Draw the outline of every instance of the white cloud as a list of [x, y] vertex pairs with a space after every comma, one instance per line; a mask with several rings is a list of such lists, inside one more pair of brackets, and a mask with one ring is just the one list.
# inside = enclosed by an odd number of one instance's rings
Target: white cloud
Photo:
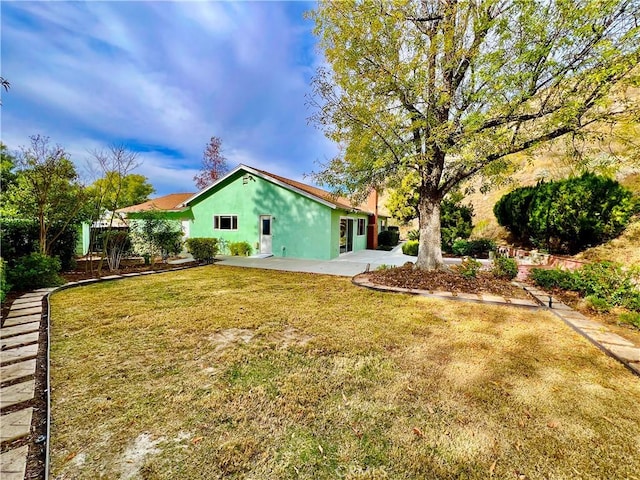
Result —
[[3, 4], [3, 75], [11, 80], [12, 88], [3, 98], [2, 140], [13, 148], [26, 143], [29, 134], [42, 133], [73, 151], [73, 158], [96, 146], [126, 142], [131, 148], [143, 150], [144, 164], [140, 171], [151, 179], [159, 193], [191, 187], [205, 145], [212, 134], [221, 138], [230, 163], [247, 163], [297, 180], [313, 169], [313, 162], [331, 157], [338, 150], [307, 122], [308, 113], [305, 103], [310, 71], [323, 60], [316, 54], [302, 51], [314, 42], [309, 35], [310, 25], [291, 15], [291, 4], [276, 2], [50, 2], [18, 2]]

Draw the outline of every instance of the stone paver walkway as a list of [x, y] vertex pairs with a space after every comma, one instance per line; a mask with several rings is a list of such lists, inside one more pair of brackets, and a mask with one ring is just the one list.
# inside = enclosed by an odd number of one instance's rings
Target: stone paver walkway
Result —
[[619, 361], [636, 374], [640, 376], [640, 347], [612, 332], [604, 325], [590, 319], [536, 287], [528, 287], [524, 288], [543, 305], [547, 306], [551, 312], [557, 316], [570, 327], [604, 352]]
[[33, 409], [31, 405], [35, 392], [36, 357], [38, 352], [39, 330], [43, 315], [42, 303], [45, 296], [55, 289], [42, 289], [22, 295], [14, 301], [8, 315], [0, 329], [0, 442], [3, 452], [0, 456], [0, 479], [5, 480], [23, 480], [25, 476], [30, 438]]
[[634, 373], [640, 376], [640, 347], [626, 339], [612, 332], [604, 325], [590, 319], [538, 288], [522, 284], [518, 284], [531, 295], [534, 300], [507, 298], [490, 295], [483, 295], [421, 290], [377, 285], [371, 282], [365, 273], [354, 277], [352, 281], [355, 285], [380, 291], [411, 294], [429, 297], [436, 297], [462, 301], [469, 301], [490, 304], [501, 304], [531, 308], [546, 308], [561, 319], [565, 323], [604, 352], [622, 363]]

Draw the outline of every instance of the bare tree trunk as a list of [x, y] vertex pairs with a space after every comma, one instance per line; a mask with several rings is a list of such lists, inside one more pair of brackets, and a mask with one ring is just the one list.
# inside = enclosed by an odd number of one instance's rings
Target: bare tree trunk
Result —
[[416, 265], [419, 269], [432, 270], [444, 268], [441, 246], [440, 215], [440, 201], [432, 199], [425, 195], [421, 195], [418, 206], [419, 214], [419, 229], [420, 233], [418, 255]]
[[42, 213], [39, 217], [39, 229], [40, 253], [43, 255], [48, 255], [47, 247], [48, 248], [46, 236], [47, 234], [47, 230], [44, 216]]

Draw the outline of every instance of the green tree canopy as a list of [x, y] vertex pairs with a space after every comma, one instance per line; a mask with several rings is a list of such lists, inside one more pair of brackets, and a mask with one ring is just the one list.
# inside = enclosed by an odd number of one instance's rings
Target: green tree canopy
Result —
[[108, 210], [113, 211], [125, 207], [142, 203], [148, 200], [150, 195], [155, 192], [154, 187], [148, 182], [148, 178], [143, 175], [137, 174], [129, 174], [123, 175], [116, 171], [107, 171], [105, 176], [95, 181], [89, 188], [90, 192], [95, 196], [103, 193], [102, 206]]
[[635, 0], [485, 0], [451, 1], [437, 0], [322, 1], [311, 15], [329, 67], [319, 69], [315, 77], [313, 102], [317, 110], [312, 118], [341, 148], [341, 154], [317, 172], [317, 179], [338, 189], [363, 192], [375, 185], [400, 184], [407, 175], [418, 174], [418, 209], [420, 213], [420, 247], [417, 264], [421, 268], [439, 268], [443, 266], [440, 242], [440, 204], [446, 194], [471, 176], [482, 175], [490, 179], [506, 171], [511, 155], [574, 132], [581, 132], [594, 123], [639, 113], [637, 100], [627, 97], [625, 88], [628, 82], [637, 82], [640, 55], [639, 2]]
[[6, 145], [0, 142], [0, 188], [4, 194], [0, 196], [0, 214], [3, 216], [15, 216], [16, 212], [12, 205], [7, 202], [8, 198], [6, 194], [17, 179], [16, 164], [17, 161], [15, 155], [10, 152]]

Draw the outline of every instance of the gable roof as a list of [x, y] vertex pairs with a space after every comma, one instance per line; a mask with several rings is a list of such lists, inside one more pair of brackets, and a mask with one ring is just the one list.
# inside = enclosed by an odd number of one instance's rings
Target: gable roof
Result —
[[169, 211], [180, 211], [184, 209], [183, 203], [188, 199], [194, 196], [194, 193], [175, 193], [149, 200], [140, 204], [125, 207], [117, 210], [118, 213], [134, 213], [154, 210]]
[[190, 204], [199, 197], [215, 187], [241, 170], [256, 176], [318, 202], [327, 206], [333, 209], [339, 208], [339, 209], [359, 211], [365, 213], [374, 214], [361, 205], [354, 205], [349, 199], [342, 197], [338, 197], [324, 190], [293, 180], [261, 170], [241, 164], [223, 177], [185, 201], [182, 205], [186, 206]]

